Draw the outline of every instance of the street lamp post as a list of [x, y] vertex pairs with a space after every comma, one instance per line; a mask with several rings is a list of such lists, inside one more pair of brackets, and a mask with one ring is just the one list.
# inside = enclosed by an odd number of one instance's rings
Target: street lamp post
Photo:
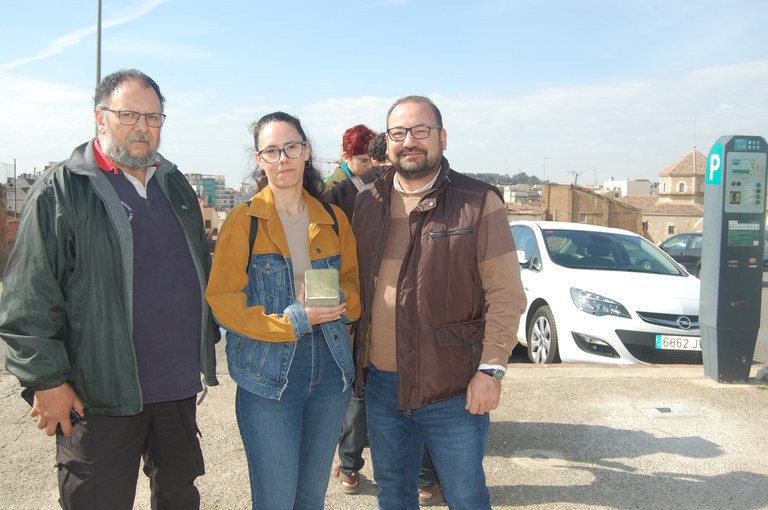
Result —
[[[97, 0], [97, 22], [96, 45], [96, 86], [97, 88], [101, 80], [101, 36], [102, 14], [102, 0]], [[95, 127], [96, 135], [98, 137], [98, 126]]]
[[101, 36], [102, 14], [102, 0], [97, 0], [97, 25], [96, 54], [96, 86], [98, 86], [101, 80]]

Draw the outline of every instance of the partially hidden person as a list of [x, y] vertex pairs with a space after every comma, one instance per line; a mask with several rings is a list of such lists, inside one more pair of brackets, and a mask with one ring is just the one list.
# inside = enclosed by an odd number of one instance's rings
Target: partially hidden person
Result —
[[359, 190], [363, 184], [358, 177], [374, 166], [368, 153], [369, 142], [375, 137], [376, 133], [366, 126], [362, 124], [358, 124], [346, 130], [342, 136], [342, 151], [340, 164], [324, 181], [324, 192], [328, 191], [338, 183], [348, 179], [357, 185]]

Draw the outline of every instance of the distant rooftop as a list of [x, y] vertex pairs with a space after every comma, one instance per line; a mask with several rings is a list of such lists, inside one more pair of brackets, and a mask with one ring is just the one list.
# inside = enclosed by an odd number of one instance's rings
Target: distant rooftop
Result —
[[680, 177], [684, 176], [705, 175], [707, 158], [700, 152], [694, 148], [685, 155], [662, 171], [659, 175], [661, 177], [668, 177], [673, 176]]

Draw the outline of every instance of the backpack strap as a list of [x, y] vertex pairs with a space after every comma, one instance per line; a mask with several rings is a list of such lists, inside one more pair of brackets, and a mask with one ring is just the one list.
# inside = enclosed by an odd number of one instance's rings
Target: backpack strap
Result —
[[[251, 256], [255, 242], [258, 231], [258, 218], [255, 216], [250, 216], [249, 241], [249, 245], [248, 256], [245, 270], [247, 275], [250, 266], [250, 262]], [[247, 201], [246, 203], [249, 207], [252, 201]]]
[[321, 203], [333, 220], [333, 228], [338, 238], [339, 233], [339, 229], [338, 222], [337, 218], [330, 204], [324, 201], [321, 201]]
[[[250, 266], [250, 259], [258, 232], [258, 218], [254, 216], [250, 216], [249, 241], [248, 259], [246, 263], [246, 274]], [[330, 204], [321, 200], [321, 203], [333, 220], [333, 228], [337, 236], [339, 235], [339, 227], [337, 218]], [[247, 201], [246, 203], [249, 207], [252, 201]]]

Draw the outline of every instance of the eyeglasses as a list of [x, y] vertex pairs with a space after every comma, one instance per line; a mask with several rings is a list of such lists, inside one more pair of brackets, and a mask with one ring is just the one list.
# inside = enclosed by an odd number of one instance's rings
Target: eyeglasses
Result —
[[100, 110], [111, 112], [117, 114], [119, 121], [122, 125], [132, 126], [137, 124], [141, 116], [145, 117], [146, 122], [149, 127], [160, 127], [163, 125], [166, 115], [161, 113], [150, 113], [142, 114], [138, 112], [129, 110], [114, 110], [107, 108], [101, 107]]
[[352, 159], [356, 160], [359, 164], [364, 166], [368, 166], [372, 165], [372, 160], [367, 156], [353, 156]]
[[261, 150], [257, 152], [258, 156], [266, 163], [277, 163], [281, 157], [281, 153], [290, 159], [297, 159], [302, 156], [306, 142], [302, 141], [303, 142], [291, 142], [281, 149], [272, 147]]
[[396, 141], [404, 141], [407, 135], [409, 131], [414, 139], [424, 139], [429, 137], [432, 129], [442, 129], [442, 126], [432, 125], [418, 125], [410, 128], [398, 127], [387, 129], [387, 132], [391, 140]]

